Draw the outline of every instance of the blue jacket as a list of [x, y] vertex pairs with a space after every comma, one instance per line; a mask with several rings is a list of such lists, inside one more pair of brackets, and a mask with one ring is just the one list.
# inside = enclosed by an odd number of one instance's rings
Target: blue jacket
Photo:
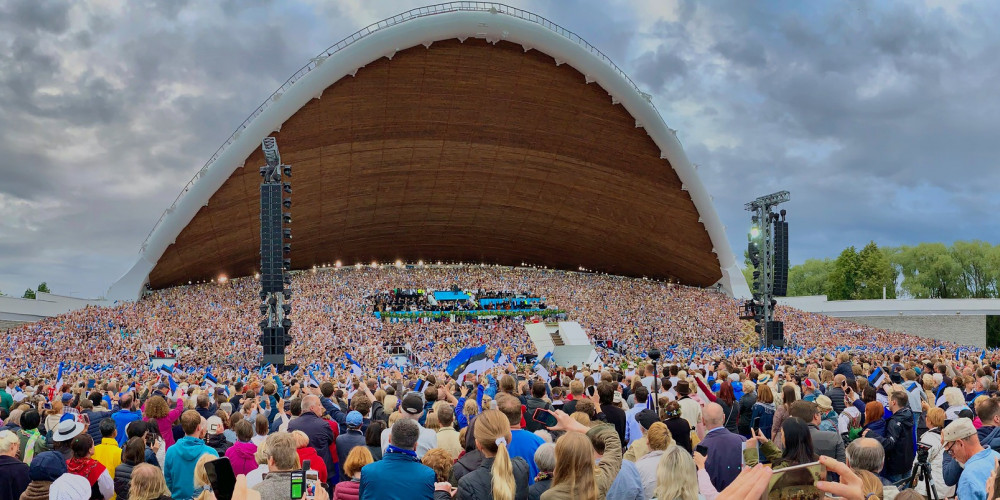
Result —
[[133, 411], [127, 410], [121, 410], [112, 414], [111, 417], [116, 424], [117, 432], [117, 438], [120, 448], [126, 442], [128, 437], [126, 431], [127, 426], [130, 422], [141, 420], [143, 414], [138, 410]]
[[338, 404], [334, 403], [331, 399], [324, 397], [320, 398], [320, 400], [322, 405], [330, 418], [338, 423], [341, 434], [346, 430], [346, 415]]
[[435, 476], [434, 471], [421, 463], [416, 456], [397, 452], [387, 452], [381, 460], [367, 465], [362, 468], [359, 490], [359, 499], [366, 500], [433, 500]]
[[742, 448], [746, 438], [722, 427], [707, 433], [700, 444], [708, 447], [708, 459], [705, 464], [705, 468], [713, 485], [717, 491], [721, 491], [731, 484], [742, 470]]
[[758, 402], [752, 407], [751, 420], [751, 425], [759, 416], [759, 430], [766, 436], [770, 438], [773, 424], [773, 419], [775, 411], [774, 405], [772, 404]]
[[[958, 462], [953, 459], [949, 453], [943, 453], [942, 474], [946, 485], [951, 486], [956, 486], [963, 472], [963, 468]], [[1000, 431], [993, 433], [997, 427], [991, 426], [984, 426], [977, 430], [977, 434], [983, 447], [995, 450], [1000, 450]], [[994, 436], [990, 437], [991, 433]]]
[[[317, 453], [324, 461], [326, 465], [329, 477], [333, 478], [338, 477], [337, 470], [335, 467], [335, 460], [330, 449], [331, 445], [335, 443], [333, 431], [327, 421], [310, 412], [306, 412], [299, 417], [290, 421], [288, 427], [288, 432], [292, 432], [298, 430], [304, 432], [309, 438], [309, 446], [315, 449]], [[331, 483], [336, 483], [336, 481], [331, 481]]]
[[197, 460], [206, 453], [218, 458], [218, 453], [212, 448], [207, 445], [200, 439], [185, 435], [166, 451], [165, 462], [163, 471], [167, 486], [175, 500], [186, 500], [192, 498], [194, 494], [194, 471]]
[[93, 410], [89, 411], [83, 412], [89, 419], [89, 425], [87, 429], [87, 432], [94, 441], [97, 445], [101, 442], [102, 436], [100, 430], [100, 422], [107, 418], [111, 418], [112, 414], [110, 411], [104, 411]]

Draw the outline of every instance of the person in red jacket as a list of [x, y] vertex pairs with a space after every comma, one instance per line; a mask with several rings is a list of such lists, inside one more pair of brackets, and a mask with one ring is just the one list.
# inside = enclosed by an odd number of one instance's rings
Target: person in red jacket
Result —
[[328, 477], [328, 471], [324, 461], [318, 454], [315, 449], [309, 446], [309, 438], [303, 431], [295, 431], [291, 433], [296, 443], [296, 451], [299, 457], [300, 463], [304, 465], [306, 460], [310, 460], [310, 469], [317, 471], [320, 482], [327, 483]]

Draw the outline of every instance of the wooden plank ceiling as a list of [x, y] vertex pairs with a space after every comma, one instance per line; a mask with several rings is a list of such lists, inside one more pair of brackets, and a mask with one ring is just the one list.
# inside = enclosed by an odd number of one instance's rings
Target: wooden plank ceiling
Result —
[[[292, 165], [292, 264], [297, 270], [341, 261], [346, 265], [404, 260], [483, 262], [517, 266], [523, 262], [570, 270], [584, 268], [621, 275], [672, 278], [691, 285], [710, 286], [722, 275], [708, 235], [687, 192], [657, 146], [621, 105], [614, 105], [606, 91], [566, 64], [558, 66], [550, 56], [509, 43], [469, 39], [439, 42], [398, 52], [391, 60], [382, 58], [333, 84], [284, 123], [276, 137], [283, 162]], [[223, 276], [252, 275], [259, 266], [259, 166], [265, 164], [258, 148], [212, 197], [166, 251], [149, 277], [153, 289]]]

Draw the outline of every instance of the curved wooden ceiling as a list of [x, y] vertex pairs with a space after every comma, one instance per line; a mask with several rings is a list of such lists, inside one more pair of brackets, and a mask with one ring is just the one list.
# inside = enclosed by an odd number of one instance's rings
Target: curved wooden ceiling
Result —
[[[492, 43], [472, 38], [415, 47], [376, 61], [332, 85], [283, 124], [276, 136], [283, 162], [292, 165], [292, 263], [295, 270], [341, 261], [346, 264], [407, 260], [481, 262], [516, 265], [523, 262], [570, 270], [584, 268], [621, 275], [672, 278], [691, 285], [708, 286], [722, 278], [719, 262], [694, 204], [656, 145], [621, 105], [614, 104], [606, 91], [566, 64], [557, 66], [551, 56], [507, 42]], [[253, 274], [259, 266], [259, 166], [265, 164], [259, 148], [239, 167], [168, 248], [150, 275], [150, 287], [159, 288], [226, 275], [232, 277]]]

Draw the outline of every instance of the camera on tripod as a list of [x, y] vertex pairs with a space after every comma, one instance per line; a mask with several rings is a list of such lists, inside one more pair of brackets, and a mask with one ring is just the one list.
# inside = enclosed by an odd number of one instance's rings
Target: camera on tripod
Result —
[[931, 446], [924, 443], [917, 442], [917, 463], [923, 462], [927, 462]]

